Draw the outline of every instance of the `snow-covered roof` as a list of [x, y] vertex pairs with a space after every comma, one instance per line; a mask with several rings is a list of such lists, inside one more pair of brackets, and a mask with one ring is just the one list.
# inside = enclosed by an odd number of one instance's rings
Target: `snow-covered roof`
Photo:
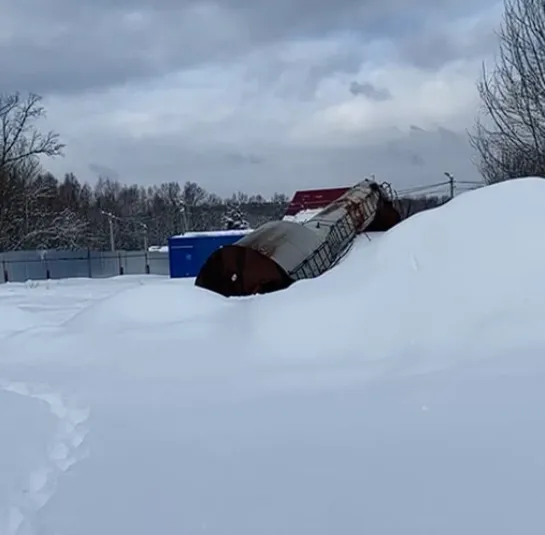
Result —
[[283, 217], [283, 221], [288, 221], [292, 222], [303, 223], [307, 221], [319, 213], [324, 208], [319, 208], [317, 209], [312, 209], [302, 210], [294, 215], [287, 215]]

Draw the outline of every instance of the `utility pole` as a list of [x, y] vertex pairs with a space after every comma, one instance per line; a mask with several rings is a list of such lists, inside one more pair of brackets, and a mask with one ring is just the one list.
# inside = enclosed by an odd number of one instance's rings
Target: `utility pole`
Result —
[[144, 250], [146, 251], [146, 255], [149, 249], [148, 238], [148, 228], [147, 224], [143, 224], [144, 230]]
[[110, 247], [112, 252], [115, 251], [115, 241], [114, 228], [113, 219], [109, 217], [109, 222], [110, 242]]
[[101, 213], [107, 217], [108, 217], [110, 233], [110, 242], [111, 252], [115, 251], [114, 220], [130, 222], [138, 225], [142, 227], [143, 231], [143, 242], [145, 262], [145, 270], [148, 275], [150, 273], [149, 256], [149, 245], [148, 226], [146, 223], [126, 218], [119, 217], [111, 213], [102, 210]]
[[110, 247], [112, 252], [115, 251], [115, 240], [114, 227], [113, 220], [115, 217], [114, 215], [110, 213], [103, 210], [100, 212], [107, 217], [108, 217], [109, 224], [110, 242]]
[[185, 234], [188, 230], [187, 208], [185, 201], [186, 200], [180, 199], [179, 202], [179, 207], [181, 215], [182, 225], [182, 234]]
[[144, 251], [147, 253], [149, 249], [148, 238], [148, 225], [145, 223], [138, 221], [134, 221], [135, 224], [140, 225], [143, 229], [144, 230], [143, 237], [143, 241]]
[[454, 177], [451, 173], [447, 172], [444, 172], [444, 175], [449, 179], [450, 199], [453, 199], [455, 194], [455, 181]]
[[149, 254], [148, 231], [148, 225], [145, 223], [137, 221], [134, 221], [142, 227], [144, 231], [143, 240], [144, 248], [145, 266], [145, 270], [146, 274], [150, 274]]

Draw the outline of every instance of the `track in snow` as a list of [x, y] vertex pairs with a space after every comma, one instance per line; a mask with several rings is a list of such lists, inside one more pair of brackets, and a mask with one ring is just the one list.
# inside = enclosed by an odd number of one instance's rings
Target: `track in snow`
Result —
[[17, 496], [7, 510], [0, 512], [0, 535], [34, 535], [35, 516], [46, 504], [54, 494], [60, 477], [73, 465], [86, 456], [87, 452], [83, 448], [85, 438], [88, 432], [87, 422], [90, 415], [89, 408], [76, 405], [48, 387], [40, 385], [32, 385], [21, 382], [0, 381], [0, 389], [23, 396], [32, 398], [46, 403], [51, 413], [57, 420], [57, 430], [49, 446], [48, 455], [41, 466], [37, 467], [29, 473], [26, 488], [19, 489]]

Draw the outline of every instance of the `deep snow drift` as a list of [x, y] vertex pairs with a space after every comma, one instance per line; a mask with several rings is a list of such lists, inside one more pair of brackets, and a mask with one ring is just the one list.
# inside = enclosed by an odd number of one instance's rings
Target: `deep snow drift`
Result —
[[316, 280], [297, 283], [289, 290], [266, 296], [227, 300], [182, 281], [143, 276], [100, 280], [74, 280], [0, 286], [0, 535], [130, 535], [207, 533], [217, 535], [425, 535], [542, 534], [545, 530], [543, 499], [545, 492], [545, 284], [545, 255], [541, 246], [545, 217], [545, 180], [524, 179], [464, 194], [444, 207], [413, 217], [373, 242], [361, 237], [350, 255], [335, 269]]

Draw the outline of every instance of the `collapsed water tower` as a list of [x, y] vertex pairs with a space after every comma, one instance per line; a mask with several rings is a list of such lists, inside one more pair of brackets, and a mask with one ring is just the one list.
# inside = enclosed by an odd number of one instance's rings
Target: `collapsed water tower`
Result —
[[380, 185], [373, 181], [364, 180], [348, 190], [337, 199], [302, 223], [283, 220], [268, 222], [232, 244], [224, 246], [211, 254], [202, 267], [195, 281], [196, 285], [227, 297], [262, 294], [285, 289], [298, 280], [316, 277], [335, 266], [351, 246], [357, 235], [365, 232], [386, 231], [398, 223], [402, 219], [395, 205], [391, 189], [388, 184]]

